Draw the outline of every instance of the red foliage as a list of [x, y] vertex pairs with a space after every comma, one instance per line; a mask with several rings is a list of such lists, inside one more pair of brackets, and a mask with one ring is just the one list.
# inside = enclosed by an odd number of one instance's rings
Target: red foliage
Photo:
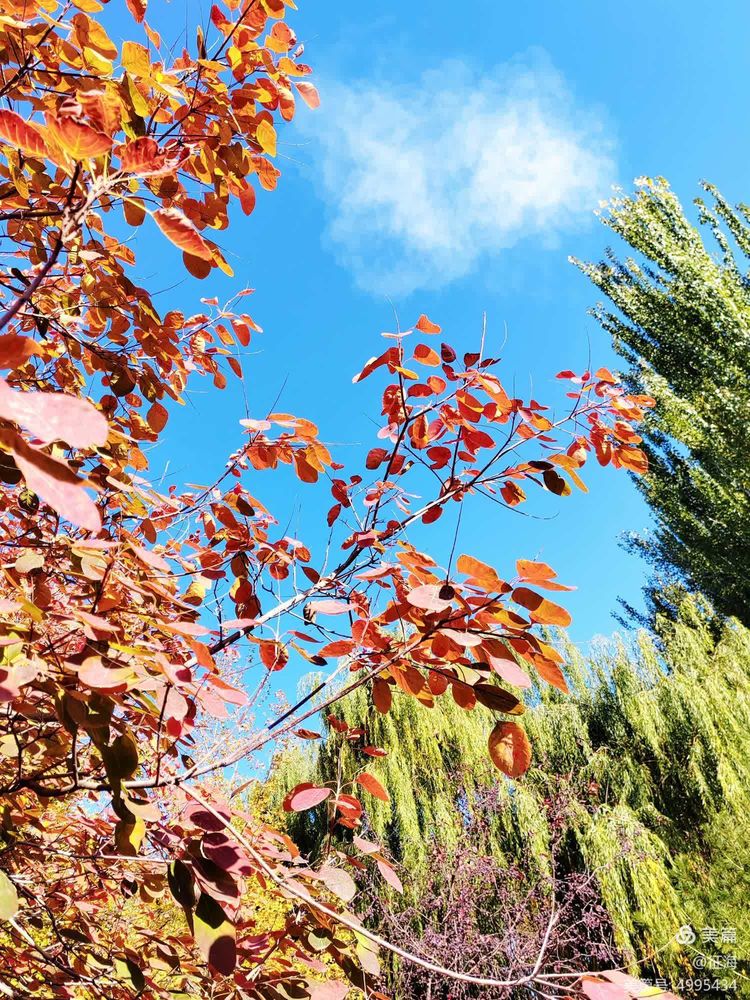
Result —
[[[645, 467], [634, 428], [650, 401], [629, 397], [608, 372], [576, 378], [570, 412], [553, 423], [538, 403], [507, 396], [491, 358], [413, 342], [440, 329], [424, 315], [355, 378], [387, 373], [378, 448], [347, 472], [332, 459], [311, 421], [279, 412], [244, 421], [246, 438], [212, 488], [161, 494], [148, 483], [148, 450], [168, 424], [168, 401], [181, 401], [189, 378], [209, 376], [218, 390], [242, 370], [234, 353], [259, 328], [236, 301], [221, 307], [210, 298], [196, 315], [160, 311], [150, 293], [130, 278], [136, 254], [120, 236], [128, 225], [181, 250], [184, 266], [195, 278], [231, 271], [214, 236], [227, 227], [233, 199], [250, 215], [256, 190], [276, 187], [277, 130], [294, 114], [294, 88], [312, 108], [319, 102], [281, 0], [228, 1], [211, 9], [211, 32], [180, 52], [163, 45], [144, 0], [127, 0], [140, 41], [114, 42], [96, 16], [99, 0], [7, 0], [0, 16], [3, 109], [0, 113], [0, 186], [6, 253], [0, 320], [0, 534], [2, 538], [0, 788], [3, 796], [0, 898], [15, 943], [0, 958], [0, 986], [8, 979], [23, 996], [227, 996], [307, 996], [324, 952], [353, 982], [374, 974], [357, 941], [367, 934], [345, 910], [356, 889], [342, 856], [313, 871], [288, 839], [260, 823], [217, 780], [281, 735], [293, 732], [322, 706], [308, 699], [251, 734], [219, 724], [254, 698], [226, 655], [242, 641], [263, 684], [294, 655], [349, 676], [348, 689], [369, 684], [378, 710], [387, 712], [394, 690], [428, 704], [449, 696], [468, 709], [478, 700], [515, 715], [519, 703], [490, 678], [516, 682], [522, 665], [563, 687], [558, 655], [537, 636], [536, 624], [567, 621], [567, 613], [532, 589], [551, 586], [552, 570], [525, 563], [509, 582], [473, 558], [442, 567], [409, 541], [408, 529], [484, 497], [514, 507], [534, 488], [565, 496], [589, 458], [638, 471]], [[303, 483], [330, 482], [331, 561], [277, 530], [279, 523], [247, 489], [257, 473], [288, 466]], [[305, 809], [327, 802], [343, 824], [358, 828], [364, 808], [354, 793], [297, 787], [288, 808]], [[520, 775], [530, 758], [516, 723], [501, 721], [492, 757], [505, 772]], [[289, 914], [281, 927], [257, 927], [249, 900], [256, 885], [275, 895]], [[155, 920], [167, 896], [186, 914], [185, 933], [162, 935]], [[318, 617], [313, 637], [298, 630], [304, 607]], [[357, 781], [372, 796], [388, 794], [365, 772]], [[136, 896], [127, 919], [113, 919], [123, 899]], [[398, 879], [380, 857], [384, 878]]]

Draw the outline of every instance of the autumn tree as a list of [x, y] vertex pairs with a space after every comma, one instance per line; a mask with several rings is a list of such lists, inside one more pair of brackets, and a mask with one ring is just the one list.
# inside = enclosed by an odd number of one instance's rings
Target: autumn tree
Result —
[[[367, 863], [338, 850], [312, 865], [289, 838], [261, 821], [245, 806], [235, 768], [349, 692], [367, 687], [379, 711], [387, 713], [395, 689], [422, 702], [450, 696], [466, 710], [480, 699], [501, 716], [488, 734], [489, 754], [500, 771], [516, 779], [529, 767], [533, 749], [515, 718], [523, 706], [501, 683], [517, 659], [558, 687], [565, 684], [559, 655], [539, 635], [540, 625], [569, 623], [567, 611], [542, 593], [565, 591], [548, 565], [522, 560], [504, 576], [469, 554], [439, 562], [412, 543], [409, 529], [450, 523], [465, 502], [517, 507], [533, 489], [568, 495], [588, 460], [639, 471], [645, 467], [636, 428], [651, 400], [627, 394], [608, 371], [566, 373], [569, 399], [560, 412], [507, 394], [484, 348], [459, 358], [427, 316], [395, 335], [354, 379], [386, 376], [377, 445], [347, 469], [332, 458], [310, 419], [274, 412], [250, 416], [218, 482], [160, 493], [149, 482], [147, 446], [159, 439], [190, 378], [210, 378], [217, 390], [243, 374], [239, 354], [256, 328], [241, 293], [228, 305], [207, 297], [194, 315], [162, 311], [139, 281], [131, 228], [176, 249], [193, 278], [230, 271], [218, 241], [235, 206], [251, 215], [256, 194], [276, 187], [276, 131], [292, 118], [296, 99], [319, 103], [282, 0], [231, 0], [211, 8], [209, 28], [174, 46], [143, 0], [127, 0], [133, 39], [114, 44], [99, 0], [16, 0], [0, 13], [0, 172], [3, 237], [0, 409], [2, 580], [0, 915], [5, 937], [0, 963], [0, 992], [25, 997], [343, 997], [354, 982], [376, 997], [378, 947], [419, 965], [424, 960], [369, 930], [358, 915], [353, 871]], [[257, 477], [284, 468], [332, 495], [324, 547], [289, 536], [252, 493]], [[329, 671], [316, 690], [274, 718], [252, 720], [254, 703], [275, 672], [306, 661]], [[292, 810], [330, 799], [336, 823], [356, 829], [365, 809], [356, 789], [290, 788]], [[434, 974], [492, 987], [535, 980], [539, 963], [504, 981], [434, 964]], [[640, 986], [583, 976], [580, 987], [591, 997], [634, 996]], [[252, 900], [256, 885], [277, 903], [285, 919], [270, 926]]]
[[746, 266], [750, 253], [750, 216], [746, 205], [733, 209], [711, 185], [704, 185], [707, 199], [696, 199], [700, 228], [692, 224], [667, 181], [645, 179], [636, 194], [613, 199], [602, 220], [635, 256], [612, 251], [599, 263], [577, 263], [605, 297], [594, 312], [628, 366], [628, 381], [634, 391], [646, 392], [659, 402], [643, 425], [650, 472], [637, 483], [656, 518], [655, 534], [631, 538], [630, 545], [647, 558], [656, 573], [649, 593], [651, 610], [675, 611], [680, 599], [669, 599], [675, 582], [703, 591], [721, 612], [750, 624], [750, 584], [738, 567], [745, 565], [750, 541], [750, 475], [748, 425], [750, 414], [750, 295]]

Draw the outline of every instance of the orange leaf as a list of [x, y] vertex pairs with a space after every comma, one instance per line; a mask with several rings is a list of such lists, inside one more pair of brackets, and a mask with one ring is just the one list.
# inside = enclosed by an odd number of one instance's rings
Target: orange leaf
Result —
[[415, 347], [413, 356], [416, 361], [428, 366], [439, 366], [441, 362], [438, 354], [426, 345], [419, 344]]
[[140, 174], [155, 172], [164, 167], [164, 160], [157, 142], [153, 138], [146, 136], [140, 136], [118, 149], [122, 171]]
[[648, 459], [644, 452], [637, 448], [626, 446], [622, 446], [616, 449], [616, 456], [620, 465], [639, 475], [645, 474], [648, 470]]
[[494, 765], [508, 777], [517, 778], [527, 771], [531, 762], [531, 747], [525, 732], [521, 726], [513, 722], [500, 722], [493, 729], [489, 737], [488, 746], [490, 756]]
[[557, 574], [551, 567], [544, 563], [521, 559], [516, 562], [517, 571], [519, 578], [546, 589], [570, 591], [576, 588], [566, 586], [553, 581]]
[[564, 693], [568, 693], [569, 689], [563, 673], [559, 666], [555, 663], [543, 657], [536, 657], [533, 661], [535, 667], [540, 676], [548, 683], [556, 687]]
[[149, 51], [147, 48], [139, 43], [131, 41], [125, 41], [122, 46], [121, 61], [123, 67], [134, 79], [147, 78], [151, 75], [151, 61]]
[[256, 202], [256, 195], [255, 190], [252, 185], [246, 183], [240, 192], [239, 199], [242, 210], [245, 215], [250, 215], [254, 210]]
[[441, 327], [429, 320], [429, 319], [425, 314], [421, 314], [414, 328], [425, 334], [439, 334], [441, 331]]
[[385, 802], [389, 801], [389, 795], [377, 779], [371, 774], [364, 772], [355, 779], [359, 785], [375, 797]]
[[49, 132], [60, 146], [73, 160], [78, 161], [88, 158], [96, 157], [110, 150], [113, 143], [112, 137], [87, 125], [72, 116], [67, 115], [56, 117], [50, 116], [47, 120]]
[[529, 610], [531, 619], [538, 624], [565, 626], [569, 625], [572, 619], [569, 613], [563, 608], [547, 600], [528, 588], [520, 587], [514, 589], [512, 596], [514, 601], [521, 606]]
[[504, 583], [498, 576], [495, 570], [490, 566], [473, 557], [466, 555], [461, 555], [456, 564], [458, 571], [467, 575], [474, 585], [481, 586], [487, 591], [496, 592], [505, 589]]
[[503, 499], [508, 506], [513, 507], [519, 504], [525, 500], [526, 496], [522, 488], [516, 482], [507, 482], [502, 485], [500, 491]]
[[4, 138], [10, 144], [21, 150], [28, 155], [38, 157], [46, 157], [48, 153], [46, 143], [35, 125], [28, 122], [15, 112], [3, 109], [0, 113], [0, 137]]
[[166, 425], [168, 420], [168, 412], [162, 404], [155, 402], [150, 408], [147, 414], [147, 421], [151, 429], [156, 433], [160, 433]]
[[373, 702], [377, 711], [383, 714], [387, 714], [390, 709], [392, 702], [392, 696], [390, 686], [386, 681], [380, 678], [376, 678], [373, 682], [372, 691]]
[[5, 334], [0, 337], [0, 369], [14, 369], [27, 361], [32, 354], [40, 352], [35, 341], [30, 338], [11, 334]]
[[175, 208], [160, 209], [153, 213], [153, 217], [159, 227], [168, 239], [187, 254], [209, 262], [213, 260], [213, 250], [203, 238], [191, 221], [181, 212]]

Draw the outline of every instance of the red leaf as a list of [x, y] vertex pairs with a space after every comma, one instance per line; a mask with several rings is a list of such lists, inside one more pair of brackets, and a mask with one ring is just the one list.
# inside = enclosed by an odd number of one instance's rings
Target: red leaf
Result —
[[207, 810], [202, 803], [190, 800], [183, 813], [185, 820], [207, 832], [219, 832], [225, 830], [231, 819], [231, 813], [226, 802], [212, 803], [213, 808], [227, 820], [224, 822]]
[[443, 507], [439, 505], [435, 505], [425, 512], [422, 517], [422, 522], [426, 524], [434, 523], [436, 521], [443, 515]]
[[97, 506], [84, 490], [83, 484], [67, 465], [58, 461], [26, 444], [19, 435], [14, 435], [11, 446], [11, 453], [30, 490], [36, 493], [60, 515], [74, 524], [93, 532], [99, 531], [101, 527], [101, 517]]
[[356, 778], [356, 782], [373, 796], [385, 802], [389, 801], [389, 795], [377, 779], [369, 773], [366, 772], [361, 774]]
[[372, 448], [366, 458], [366, 468], [370, 470], [374, 470], [389, 458], [389, 453], [383, 448]]
[[332, 794], [331, 789], [309, 783], [301, 783], [289, 792], [284, 799], [283, 805], [284, 811], [304, 811], [313, 808], [323, 802]]
[[147, 5], [147, 0], [126, 0], [127, 8], [138, 23], [142, 23], [145, 16]]
[[581, 980], [580, 987], [583, 993], [591, 1000], [630, 1000], [630, 994], [620, 986], [597, 979], [589, 977], [585, 977]]
[[210, 274], [212, 266], [211, 262], [207, 260], [183, 251], [183, 262], [188, 272], [194, 277], [199, 280], [203, 280]]
[[288, 659], [288, 654], [284, 646], [279, 643], [270, 641], [261, 641], [260, 646], [260, 656], [263, 663], [269, 670], [274, 671], [281, 670], [286, 666]]
[[190, 220], [176, 208], [160, 209], [153, 213], [153, 217], [159, 227], [168, 239], [187, 254], [207, 262], [213, 261], [213, 251]]

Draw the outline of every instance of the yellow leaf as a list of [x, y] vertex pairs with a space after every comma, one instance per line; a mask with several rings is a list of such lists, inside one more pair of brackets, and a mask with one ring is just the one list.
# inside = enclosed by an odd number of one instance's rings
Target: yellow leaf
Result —
[[277, 141], [276, 130], [267, 120], [263, 119], [259, 124], [256, 131], [256, 139], [264, 152], [271, 156], [275, 156], [277, 149]]
[[126, 71], [130, 73], [137, 78], [148, 78], [151, 73], [151, 61], [148, 49], [139, 43], [130, 41], [125, 41], [122, 47], [121, 62]]
[[115, 834], [115, 841], [118, 853], [129, 856], [133, 856], [137, 854], [140, 848], [146, 829], [145, 822], [140, 818], [136, 818], [135, 823], [127, 823], [121, 819], [117, 824]]

